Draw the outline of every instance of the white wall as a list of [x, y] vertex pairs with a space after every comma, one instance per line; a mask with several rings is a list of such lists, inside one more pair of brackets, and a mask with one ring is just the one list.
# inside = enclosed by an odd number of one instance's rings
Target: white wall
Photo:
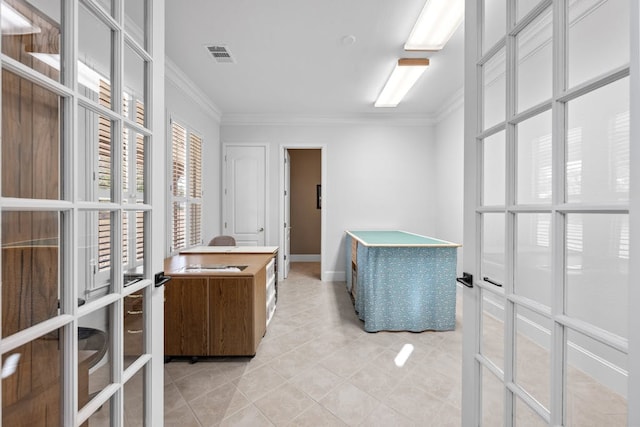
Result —
[[322, 271], [329, 280], [345, 280], [345, 268], [344, 234], [347, 229], [399, 229], [437, 237], [435, 219], [436, 212], [435, 185], [431, 185], [435, 177], [434, 129], [432, 125], [380, 123], [370, 120], [353, 123], [291, 124], [262, 124], [222, 123], [220, 140], [224, 143], [263, 143], [269, 145], [268, 221], [267, 244], [278, 245], [279, 193], [280, 174], [279, 167], [279, 157], [282, 145], [295, 145], [324, 146], [326, 151], [326, 185], [323, 189], [323, 207], [326, 217], [325, 244]]
[[[173, 118], [197, 133], [203, 138], [203, 151], [202, 178], [204, 195], [203, 196], [203, 209], [202, 236], [205, 244], [215, 235], [220, 234], [221, 214], [220, 202], [221, 172], [220, 124], [217, 112], [203, 100], [198, 97], [198, 95], [175, 67], [175, 65], [170, 65], [165, 85], [167, 118]], [[167, 217], [167, 230], [170, 231], [169, 217]], [[167, 120], [167, 132], [169, 132], [169, 124]], [[168, 135], [167, 140], [169, 145], [170, 138]], [[171, 171], [169, 165], [167, 171]]]
[[[463, 182], [464, 172], [463, 168], [464, 152], [464, 116], [463, 105], [461, 104], [438, 122], [435, 130], [436, 142], [435, 159], [438, 159], [435, 163], [436, 218], [435, 237], [458, 243], [463, 243], [463, 197], [464, 187]], [[462, 259], [464, 250], [461, 246], [458, 250], [457, 268], [458, 276], [462, 274]]]

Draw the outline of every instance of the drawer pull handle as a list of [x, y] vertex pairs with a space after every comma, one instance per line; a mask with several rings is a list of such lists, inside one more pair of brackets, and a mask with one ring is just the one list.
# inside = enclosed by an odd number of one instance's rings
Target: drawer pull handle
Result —
[[136, 299], [143, 298], [143, 295], [141, 294], [132, 294], [125, 296], [128, 298]]
[[127, 310], [127, 314], [132, 315], [139, 315], [143, 313], [143, 311], [142, 310], [134, 311], [133, 310], [129, 310], [128, 312]]
[[137, 330], [127, 330], [127, 333], [132, 334], [139, 334], [143, 332], [143, 330], [141, 329]]

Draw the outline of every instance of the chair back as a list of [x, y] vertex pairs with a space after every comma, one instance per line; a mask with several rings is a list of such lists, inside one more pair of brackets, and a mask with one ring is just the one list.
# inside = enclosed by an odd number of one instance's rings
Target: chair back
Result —
[[216, 236], [209, 242], [209, 246], [235, 246], [236, 244], [235, 238], [233, 236], [223, 235], [218, 235], [220, 236]]

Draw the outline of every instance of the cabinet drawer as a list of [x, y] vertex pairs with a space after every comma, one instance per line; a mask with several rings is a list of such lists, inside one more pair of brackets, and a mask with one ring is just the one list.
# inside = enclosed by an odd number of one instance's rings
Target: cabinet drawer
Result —
[[[143, 342], [144, 335], [143, 330], [144, 323], [143, 318], [144, 295], [142, 291], [138, 291], [130, 295], [125, 296], [124, 301], [124, 334], [123, 343], [125, 356], [139, 356], [144, 353]], [[125, 364], [129, 361], [125, 359]]]

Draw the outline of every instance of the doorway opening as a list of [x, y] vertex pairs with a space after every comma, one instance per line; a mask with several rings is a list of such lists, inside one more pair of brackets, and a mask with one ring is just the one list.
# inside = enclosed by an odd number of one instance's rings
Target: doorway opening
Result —
[[281, 222], [280, 263], [279, 280], [286, 279], [289, 273], [290, 262], [301, 262], [320, 263], [320, 279], [322, 279], [322, 251], [324, 239], [323, 227], [325, 215], [326, 201], [323, 194], [325, 171], [324, 152], [323, 147], [295, 146], [282, 146], [281, 167], [282, 187], [281, 196]]

